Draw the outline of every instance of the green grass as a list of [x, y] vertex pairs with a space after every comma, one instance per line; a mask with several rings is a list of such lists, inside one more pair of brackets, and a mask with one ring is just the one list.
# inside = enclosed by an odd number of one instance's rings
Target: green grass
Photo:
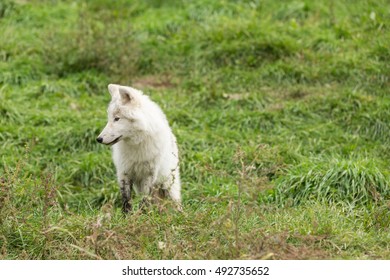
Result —
[[[0, 5], [0, 259], [390, 259], [390, 149], [389, 39], [390, 13], [387, 1], [364, 0], [360, 1], [158, 1], [20, 1], [4, 0]], [[120, 213], [120, 197], [110, 150], [94, 140], [106, 123], [106, 108], [110, 98], [106, 88], [109, 83], [132, 85], [144, 91], [163, 108], [178, 139], [181, 162], [184, 214], [169, 209], [162, 213], [153, 208], [147, 213], [137, 212], [125, 217]]]
[[311, 167], [306, 163], [293, 168], [285, 176], [281, 177], [277, 183], [275, 198], [282, 204], [285, 201], [291, 201], [294, 205], [314, 199], [325, 203], [348, 203], [352, 204], [351, 206], [375, 204], [384, 200], [390, 196], [389, 177], [382, 174], [372, 161], [365, 161], [351, 160], [338, 162], [334, 160], [329, 160], [324, 164], [319, 163]]

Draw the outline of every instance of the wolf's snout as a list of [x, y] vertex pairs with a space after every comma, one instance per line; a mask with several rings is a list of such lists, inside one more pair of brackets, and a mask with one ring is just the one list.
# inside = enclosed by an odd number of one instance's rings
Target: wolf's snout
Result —
[[98, 143], [102, 143], [103, 142], [103, 138], [101, 137], [100, 137], [96, 138], [96, 139]]

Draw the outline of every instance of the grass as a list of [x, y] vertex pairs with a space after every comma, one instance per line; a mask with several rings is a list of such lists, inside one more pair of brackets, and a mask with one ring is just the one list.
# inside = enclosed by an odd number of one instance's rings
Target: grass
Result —
[[[5, 1], [0, 3], [0, 180], [0, 259], [390, 259], [389, 133], [390, 113], [388, 48], [390, 16], [386, 1], [227, 1], [124, 1]], [[120, 197], [110, 150], [96, 143], [95, 139], [105, 124], [109, 95], [106, 89], [108, 82], [132, 85], [144, 91], [163, 108], [178, 139], [181, 161], [184, 213], [151, 211], [124, 217], [120, 211]]]
[[283, 205], [283, 201], [287, 201], [291, 199], [294, 204], [298, 204], [313, 199], [326, 203], [330, 202], [335, 203], [339, 202], [346, 203], [351, 203], [353, 207], [356, 205], [368, 205], [382, 201], [389, 196], [389, 178], [383, 174], [371, 161], [362, 161], [353, 160], [337, 162], [331, 160], [323, 164], [319, 163], [312, 167], [302, 164], [289, 170], [287, 176], [281, 177], [276, 187], [277, 191], [275, 197]]

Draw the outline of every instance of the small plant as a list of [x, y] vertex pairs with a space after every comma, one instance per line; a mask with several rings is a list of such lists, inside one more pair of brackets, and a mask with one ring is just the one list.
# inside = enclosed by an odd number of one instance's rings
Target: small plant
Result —
[[277, 180], [276, 187], [275, 198], [278, 203], [283, 205], [290, 204], [296, 205], [311, 200], [318, 200], [322, 202], [346, 203], [354, 206], [363, 205], [369, 205], [373, 203], [378, 203], [390, 199], [390, 188], [388, 176], [384, 174], [371, 162], [367, 160], [332, 160], [328, 162], [318, 162], [302, 164], [290, 169], [286, 175]]

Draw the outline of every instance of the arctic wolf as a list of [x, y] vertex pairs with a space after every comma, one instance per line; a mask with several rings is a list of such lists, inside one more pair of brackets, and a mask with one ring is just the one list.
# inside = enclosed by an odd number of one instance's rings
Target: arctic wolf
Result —
[[144, 197], [143, 202], [151, 201], [156, 202], [161, 199], [167, 197], [175, 201], [179, 210], [181, 201], [178, 151], [176, 139], [172, 132], [165, 115], [158, 105], [152, 101], [140, 91], [132, 87], [110, 84], [107, 89], [111, 95], [111, 101], [108, 107], [108, 123], [96, 140], [100, 143], [112, 146], [113, 157], [121, 192], [124, 212], [131, 212], [131, 198], [133, 190]]

